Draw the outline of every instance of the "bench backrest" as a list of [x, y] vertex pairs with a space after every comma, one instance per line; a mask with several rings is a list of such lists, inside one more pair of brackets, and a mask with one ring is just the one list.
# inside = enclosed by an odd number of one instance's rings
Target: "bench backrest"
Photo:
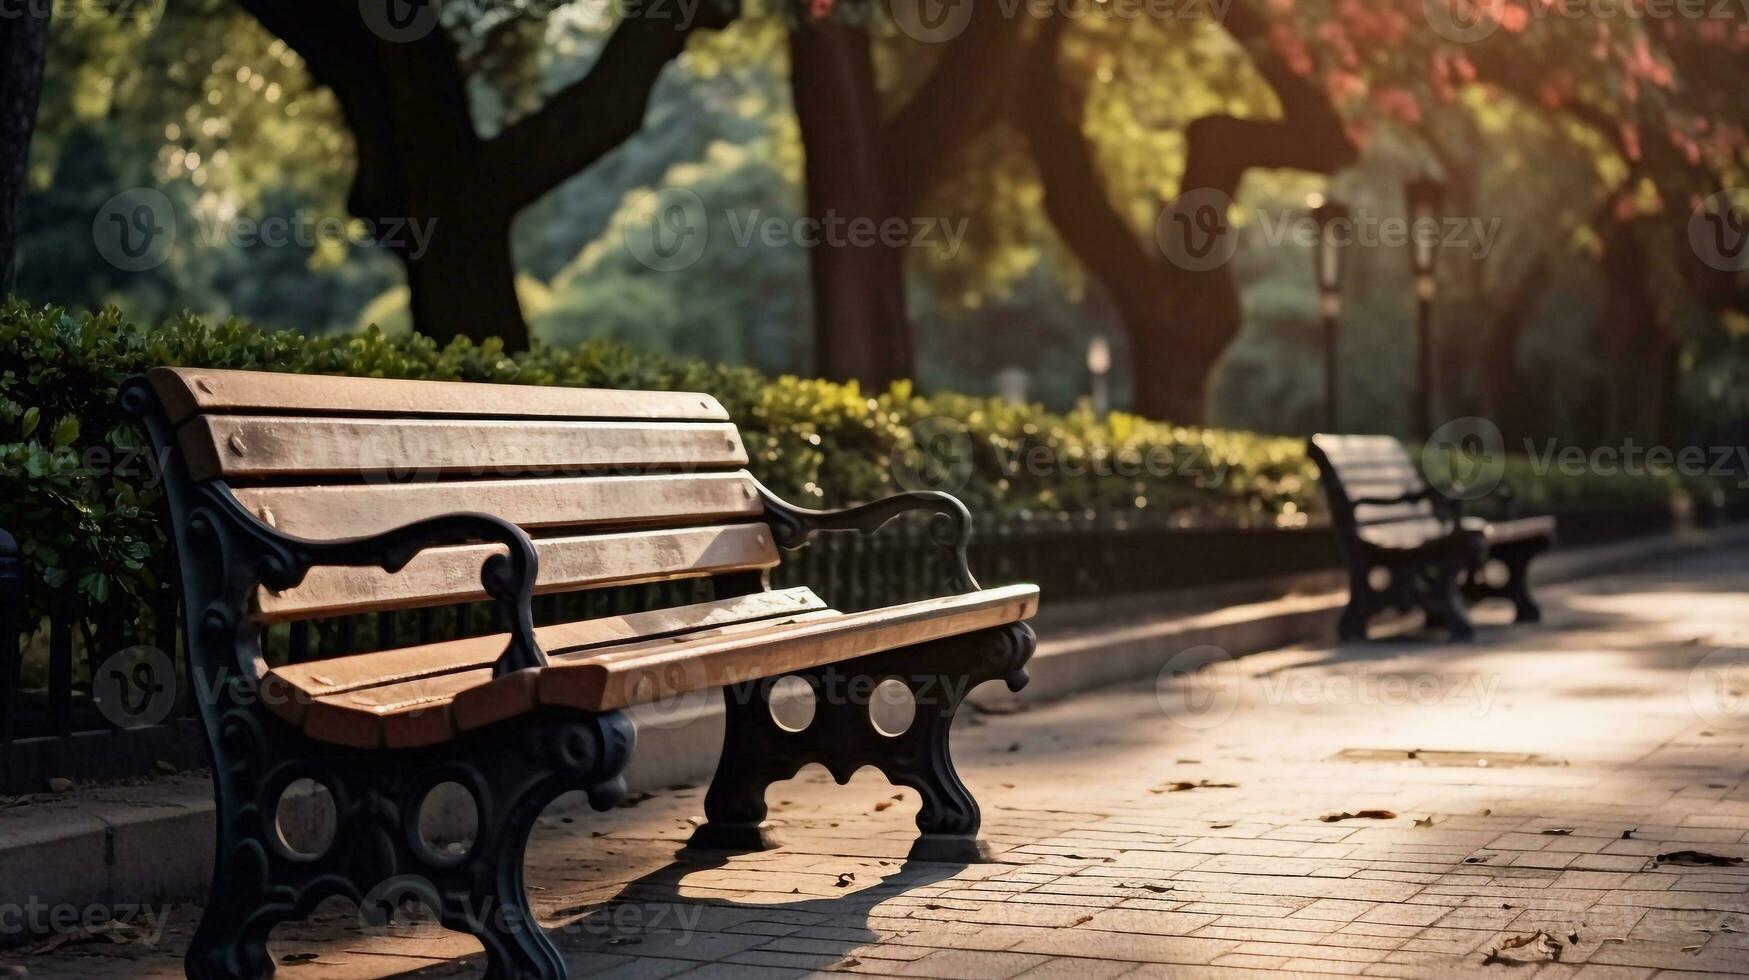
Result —
[[[527, 529], [539, 552], [538, 594], [761, 571], [780, 561], [740, 435], [717, 400], [700, 394], [353, 378], [160, 367], [148, 379], [175, 430], [180, 459], [192, 481], [220, 481], [261, 521], [290, 536], [329, 540], [376, 534], [424, 518], [460, 512], [492, 513]], [[295, 589], [259, 591], [254, 615], [264, 623], [469, 602], [484, 598], [479, 571], [490, 545], [431, 548], [393, 576], [378, 569], [317, 567]]]
[[1440, 516], [1431, 499], [1426, 497], [1408, 502], [1383, 505], [1369, 504], [1355, 505], [1353, 501], [1393, 499], [1424, 490], [1426, 485], [1403, 444], [1391, 436], [1318, 434], [1311, 438], [1308, 451], [1318, 466], [1334, 524], [1345, 534], [1358, 534], [1370, 527], [1423, 522], [1437, 536]]

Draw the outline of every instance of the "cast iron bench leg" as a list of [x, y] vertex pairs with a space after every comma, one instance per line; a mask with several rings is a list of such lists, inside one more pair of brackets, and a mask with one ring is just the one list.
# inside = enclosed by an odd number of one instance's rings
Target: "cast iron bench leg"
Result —
[[1429, 628], [1447, 628], [1453, 641], [1467, 642], [1474, 639], [1474, 630], [1463, 603], [1460, 584], [1467, 569], [1467, 563], [1461, 555], [1454, 556], [1425, 566], [1417, 570], [1421, 595], [1421, 602]]
[[[773, 783], [790, 778], [811, 762], [822, 765], [843, 785], [864, 765], [879, 769], [894, 784], [916, 789], [923, 801], [916, 821], [921, 832], [909, 855], [916, 860], [973, 863], [989, 856], [978, 836], [981, 812], [954, 768], [949, 745], [951, 722], [964, 697], [981, 682], [1000, 679], [1016, 692], [1027, 682], [1023, 667], [1037, 642], [1029, 625], [1016, 624], [795, 673], [815, 691], [814, 719], [802, 731], [789, 731], [776, 723], [769, 704], [776, 677], [725, 688], [727, 721], [723, 753], [705, 801], [707, 822], [698, 828], [688, 845], [693, 849], [741, 852], [776, 846], [765, 825], [765, 790]], [[876, 685], [891, 677], [907, 686], [916, 709], [910, 726], [891, 736], [876, 730], [870, 716], [870, 696]]]
[[1486, 577], [1487, 563], [1479, 563], [1471, 569], [1463, 588], [1464, 597], [1473, 603], [1492, 598], [1507, 599], [1515, 605], [1515, 622], [1535, 624], [1541, 621], [1541, 611], [1530, 591], [1528, 577], [1528, 566], [1535, 557], [1548, 549], [1551, 543], [1547, 537], [1538, 537], [1493, 544], [1487, 556], [1488, 561], [1499, 560], [1505, 572], [1505, 580], [1499, 585], [1491, 584]]
[[1340, 642], [1364, 642], [1367, 638], [1368, 624], [1371, 618], [1382, 606], [1382, 598], [1373, 589], [1368, 577], [1371, 567], [1367, 562], [1352, 563], [1349, 591], [1350, 597], [1338, 620], [1338, 638]]
[[1537, 623], [1541, 621], [1541, 610], [1529, 591], [1528, 566], [1533, 558], [1548, 548], [1548, 540], [1539, 538], [1511, 542], [1494, 547], [1493, 556], [1501, 560], [1507, 570], [1507, 580], [1498, 593], [1514, 602], [1517, 623]]
[[[563, 980], [566, 965], [533, 916], [523, 883], [523, 861], [528, 837], [543, 807], [565, 791], [581, 788], [598, 811], [614, 806], [625, 794], [621, 776], [635, 737], [630, 722], [619, 713], [531, 716], [468, 734], [455, 742], [423, 750], [354, 750], [312, 741], [278, 720], [241, 709], [226, 713], [213, 744], [218, 792], [218, 859], [205, 912], [184, 963], [190, 978], [268, 977], [275, 971], [266, 943], [275, 924], [306, 917], [326, 898], [339, 895], [355, 902], [367, 922], [387, 922], [403, 904], [416, 900], [431, 909], [446, 928], [476, 936], [486, 953], [487, 977]], [[334, 836], [324, 853], [298, 856], [283, 844], [274, 825], [284, 787], [304, 777], [328, 787], [336, 813]], [[434, 853], [419, 833], [420, 805], [433, 786], [458, 782], [474, 795], [478, 820], [474, 844], [463, 854]]]

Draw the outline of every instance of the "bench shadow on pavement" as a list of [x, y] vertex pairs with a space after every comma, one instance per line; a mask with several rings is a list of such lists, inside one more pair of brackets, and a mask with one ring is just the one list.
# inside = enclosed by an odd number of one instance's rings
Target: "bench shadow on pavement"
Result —
[[[869, 923], [876, 907], [912, 890], [950, 879], [966, 867], [960, 864], [895, 860], [875, 884], [848, 883], [841, 894], [796, 894], [793, 900], [755, 901], [736, 899], [729, 890], [709, 895], [685, 894], [690, 877], [727, 869], [735, 859], [728, 854], [680, 850], [669, 864], [627, 883], [612, 898], [558, 911], [556, 917], [544, 917], [549, 937], [561, 951], [573, 978], [598, 975], [658, 978], [713, 964], [754, 974], [769, 970], [799, 972], [822, 969], [842, 963], [860, 948], [881, 942], [884, 936]], [[400, 974], [404, 977], [447, 977], [479, 975], [478, 956]], [[861, 879], [871, 857], [847, 857]], [[834, 858], [820, 855], [820, 871], [827, 871]]]

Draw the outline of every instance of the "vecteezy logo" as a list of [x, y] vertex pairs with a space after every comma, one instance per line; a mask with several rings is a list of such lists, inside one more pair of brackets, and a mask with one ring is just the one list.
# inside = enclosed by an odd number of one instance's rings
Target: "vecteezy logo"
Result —
[[93, 241], [100, 257], [123, 272], [144, 272], [162, 265], [170, 255], [175, 243], [177, 232], [175, 213], [168, 196], [153, 188], [137, 188], [119, 193], [108, 199], [98, 211], [92, 225]]
[[913, 39], [925, 43], [940, 43], [951, 40], [965, 31], [972, 15], [972, 0], [890, 0], [892, 19], [902, 32]]
[[1180, 195], [1162, 213], [1156, 224], [1156, 240], [1167, 259], [1186, 271], [1199, 272], [1212, 270], [1226, 264], [1237, 251], [1237, 237], [1229, 217], [1234, 202], [1225, 194], [1215, 189], [1196, 189]]
[[703, 200], [693, 191], [682, 188], [666, 188], [644, 196], [634, 205], [624, 233], [627, 248], [641, 264], [657, 272], [677, 271], [690, 267], [703, 255], [709, 239], [708, 218]]
[[708, 680], [701, 659], [687, 658], [633, 670], [622, 675], [619, 682], [625, 685], [625, 702], [633, 708], [631, 715], [638, 729], [678, 729], [698, 720], [717, 701], [714, 689]]
[[1749, 190], [1731, 189], [1716, 193], [1703, 202], [1692, 214], [1689, 225], [1689, 241], [1696, 255], [1711, 268], [1726, 272], [1739, 272], [1749, 270]]
[[91, 681], [93, 697], [100, 712], [109, 722], [121, 729], [142, 728], [162, 723], [170, 714], [176, 701], [176, 681], [173, 661], [162, 651], [152, 646], [133, 646], [114, 653], [102, 661]]
[[1155, 693], [1157, 703], [1170, 722], [1199, 731], [1207, 731], [1222, 725], [1233, 715], [1240, 701], [1242, 680], [1232, 656], [1222, 648], [1205, 645], [1188, 648], [1173, 655], [1161, 669], [1156, 678]]
[[1501, 10], [1506, 0], [1421, 0], [1425, 18], [1435, 33], [1444, 39], [1456, 43], [1470, 43], [1482, 40], [1492, 35], [1501, 25]]
[[1475, 500], [1493, 493], [1504, 477], [1505, 467], [1504, 441], [1500, 429], [1488, 419], [1477, 417], [1463, 417], [1440, 426], [1429, 438], [1422, 449], [1422, 470], [1431, 485], [1451, 500]]
[[894, 455], [892, 465], [895, 484], [908, 491], [942, 491], [955, 494], [966, 487], [974, 471], [974, 444], [968, 428], [957, 419], [937, 416], [920, 420], [910, 428], [916, 449], [915, 453], [899, 453]]
[[1714, 729], [1737, 730], [1749, 728], [1749, 648], [1731, 647], [1713, 650], [1690, 671], [1688, 690], [1690, 705], [1700, 719]]
[[373, 34], [392, 43], [407, 43], [422, 39], [438, 26], [440, 18], [439, 0], [360, 0], [359, 8], [361, 19]]

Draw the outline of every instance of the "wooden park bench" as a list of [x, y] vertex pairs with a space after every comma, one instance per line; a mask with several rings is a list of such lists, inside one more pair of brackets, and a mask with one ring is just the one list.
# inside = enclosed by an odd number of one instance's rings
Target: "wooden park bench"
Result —
[[[866, 765], [922, 795], [914, 859], [977, 860], [980, 810], [952, 768], [947, 735], [966, 692], [986, 679], [1024, 685], [1038, 591], [1030, 585], [981, 590], [967, 568], [968, 512], [948, 494], [915, 493], [828, 514], [781, 502], [744, 470], [749, 456], [722, 406], [708, 395], [347, 378], [163, 368], [124, 386], [123, 405], [143, 421], [157, 449], [183, 587], [189, 667], [212, 757], [218, 812], [215, 880], [186, 963], [191, 977], [269, 975], [268, 931], [336, 894], [367, 906], [391, 889], [425, 896], [443, 925], [478, 937], [492, 976], [563, 977], [564, 963], [534, 920], [523, 888], [523, 850], [538, 813], [560, 793], [581, 788], [598, 810], [620, 802], [635, 729], [626, 709], [713, 687], [725, 690], [726, 738], [693, 847], [733, 850], [767, 848], [765, 787], [818, 762], [843, 781]], [[767, 573], [819, 531], [872, 532], [908, 511], [925, 512], [944, 574], [942, 597], [860, 612], [837, 612], [806, 588], [770, 591]], [[298, 663], [271, 663], [262, 636], [275, 623], [491, 601], [502, 632]], [[710, 602], [535, 626], [531, 597], [689, 578], [708, 579]], [[278, 823], [287, 788], [312, 781], [332, 798], [335, 832], [319, 851], [301, 851]], [[419, 824], [433, 791], [452, 783], [471, 796], [477, 823], [472, 845], [435, 847]], [[874, 718], [870, 691], [895, 681], [915, 705], [908, 727]], [[814, 693], [812, 721], [777, 717], [773, 691], [779, 681]]]
[[1555, 521], [1548, 515], [1497, 521], [1461, 515], [1459, 501], [1427, 486], [1400, 440], [1387, 436], [1319, 434], [1311, 438], [1308, 451], [1318, 467], [1334, 525], [1350, 575], [1350, 599], [1339, 621], [1338, 634], [1342, 641], [1365, 640], [1369, 619], [1383, 610], [1423, 609], [1430, 626], [1447, 628], [1454, 639], [1470, 640], [1474, 633], [1461, 599], [1509, 598], [1515, 605], [1517, 622], [1539, 622], [1541, 613], [1529, 590], [1527, 571], [1531, 559], [1551, 547]]

